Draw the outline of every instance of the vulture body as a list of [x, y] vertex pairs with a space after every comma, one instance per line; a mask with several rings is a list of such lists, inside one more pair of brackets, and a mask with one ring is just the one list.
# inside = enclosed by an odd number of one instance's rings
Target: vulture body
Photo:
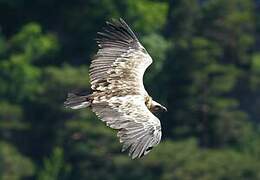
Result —
[[153, 113], [159, 110], [166, 110], [166, 108], [152, 100], [145, 89], [143, 83], [143, 75], [148, 66], [152, 63], [152, 59], [145, 49], [138, 40], [134, 33], [125, 22], [124, 20], [120, 19], [118, 21], [108, 22], [101, 33], [99, 31], [97, 42], [99, 49], [90, 66], [90, 79], [92, 94], [84, 96], [71, 93], [68, 94], [68, 99], [64, 102], [65, 106], [73, 109], [77, 109], [89, 107], [103, 121], [111, 128], [118, 130], [117, 136], [123, 145], [122, 151], [129, 149], [129, 155], [134, 159], [145, 155], [155, 146], [161, 141], [161, 125], [159, 120]]

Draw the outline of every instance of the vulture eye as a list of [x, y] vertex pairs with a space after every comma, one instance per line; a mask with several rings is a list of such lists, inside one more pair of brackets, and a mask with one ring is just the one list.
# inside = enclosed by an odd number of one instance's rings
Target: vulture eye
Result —
[[141, 48], [141, 50], [143, 53], [147, 53], [146, 49], [145, 48]]

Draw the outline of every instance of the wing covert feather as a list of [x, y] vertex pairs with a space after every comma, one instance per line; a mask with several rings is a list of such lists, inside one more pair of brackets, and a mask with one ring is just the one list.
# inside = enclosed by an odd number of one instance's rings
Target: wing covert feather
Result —
[[161, 127], [159, 119], [152, 114], [147, 108], [144, 103], [143, 97], [139, 95], [128, 95], [130, 96], [118, 97], [113, 97], [109, 99], [105, 99], [101, 101], [97, 100], [92, 107], [93, 110], [102, 121], [106, 122], [106, 125], [114, 129], [118, 130], [117, 136], [119, 137], [119, 141], [123, 144], [122, 151], [129, 149], [129, 154], [132, 158], [136, 158], [145, 155], [155, 146], [160, 142], [161, 138]]

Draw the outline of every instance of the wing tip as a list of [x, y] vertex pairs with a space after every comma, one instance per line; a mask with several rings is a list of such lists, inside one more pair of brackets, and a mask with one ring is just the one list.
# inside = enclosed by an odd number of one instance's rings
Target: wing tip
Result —
[[102, 44], [106, 42], [116, 42], [114, 41], [125, 43], [130, 43], [134, 41], [138, 42], [138, 40], [136, 36], [129, 26], [128, 27], [127, 23], [121, 18], [117, 19], [111, 19], [111, 21], [106, 21], [106, 26], [104, 26], [103, 30], [97, 33], [97, 36], [96, 41], [98, 44], [98, 45]]

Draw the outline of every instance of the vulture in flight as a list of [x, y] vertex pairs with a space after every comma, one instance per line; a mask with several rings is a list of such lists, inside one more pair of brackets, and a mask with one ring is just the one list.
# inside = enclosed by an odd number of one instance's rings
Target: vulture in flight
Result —
[[129, 150], [129, 155], [133, 158], [139, 158], [147, 154], [154, 146], [158, 145], [161, 139], [161, 125], [159, 120], [153, 113], [160, 111], [166, 111], [166, 108], [152, 99], [148, 94], [143, 85], [143, 75], [148, 66], [152, 63], [152, 59], [145, 49], [141, 44], [133, 32], [123, 19], [121, 19], [111, 22], [107, 22], [102, 32], [98, 32], [97, 42], [99, 49], [90, 66], [90, 79], [92, 94], [86, 95], [81, 95], [73, 93], [69, 93], [64, 105], [69, 108], [74, 109], [86, 108], [88, 107], [104, 122], [111, 128], [118, 130], [117, 135], [122, 146], [122, 151]]

